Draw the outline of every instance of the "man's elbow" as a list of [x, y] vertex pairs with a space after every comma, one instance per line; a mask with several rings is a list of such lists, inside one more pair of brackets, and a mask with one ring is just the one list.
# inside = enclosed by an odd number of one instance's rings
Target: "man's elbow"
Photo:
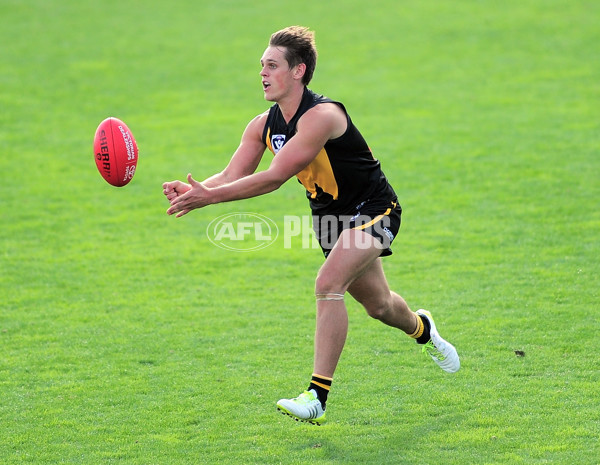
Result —
[[275, 177], [271, 179], [270, 178], [269, 187], [270, 185], [270, 190], [273, 191], [277, 190], [286, 182], [288, 178], [280, 177]]
[[269, 184], [273, 191], [279, 189], [291, 176], [281, 171], [277, 170], [267, 170], [271, 172], [269, 172]]

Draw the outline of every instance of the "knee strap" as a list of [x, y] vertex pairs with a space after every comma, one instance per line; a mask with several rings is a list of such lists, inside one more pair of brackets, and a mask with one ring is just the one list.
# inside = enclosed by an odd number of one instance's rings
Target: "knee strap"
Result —
[[334, 293], [327, 293], [323, 294], [316, 294], [315, 296], [317, 301], [340, 301], [344, 299], [344, 294]]

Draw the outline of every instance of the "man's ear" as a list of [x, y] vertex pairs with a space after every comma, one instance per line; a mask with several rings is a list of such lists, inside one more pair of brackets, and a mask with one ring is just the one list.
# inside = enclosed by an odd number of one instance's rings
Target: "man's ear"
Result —
[[300, 63], [300, 64], [296, 66], [296, 69], [294, 73], [294, 78], [297, 79], [302, 79], [306, 71], [306, 64], [302, 63]]

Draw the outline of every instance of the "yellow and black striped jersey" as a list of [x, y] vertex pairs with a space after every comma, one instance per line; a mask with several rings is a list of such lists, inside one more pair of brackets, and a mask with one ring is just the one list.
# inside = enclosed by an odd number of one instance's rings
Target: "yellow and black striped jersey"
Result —
[[263, 132], [263, 141], [274, 155], [295, 135], [298, 120], [310, 109], [321, 103], [334, 103], [340, 106], [346, 115], [348, 124], [346, 132], [338, 138], [329, 140], [314, 160], [304, 169], [296, 175], [300, 183], [304, 186], [313, 212], [319, 214], [352, 214], [356, 207], [366, 201], [382, 201], [387, 203], [397, 197], [382, 171], [378, 160], [374, 158], [371, 151], [364, 138], [353, 123], [343, 104], [330, 99], [305, 88], [299, 108], [288, 124], [285, 120], [278, 105], [274, 104], [270, 109]]

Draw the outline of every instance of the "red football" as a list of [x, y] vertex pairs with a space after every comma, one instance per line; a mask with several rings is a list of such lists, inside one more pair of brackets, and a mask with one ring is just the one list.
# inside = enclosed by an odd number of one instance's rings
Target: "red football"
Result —
[[120, 187], [129, 183], [135, 174], [138, 158], [138, 149], [137, 144], [131, 132], [124, 122], [114, 117], [109, 117], [100, 123], [96, 131], [94, 139], [94, 149], [96, 165], [100, 173], [105, 180], [113, 186]]

